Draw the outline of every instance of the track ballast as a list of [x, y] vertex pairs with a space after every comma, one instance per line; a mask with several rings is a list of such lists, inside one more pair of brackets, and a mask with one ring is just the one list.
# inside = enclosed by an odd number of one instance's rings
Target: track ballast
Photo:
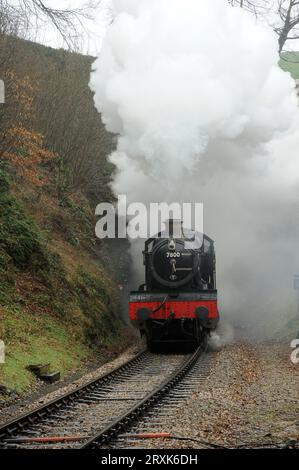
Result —
[[85, 385], [79, 389], [34, 410], [11, 421], [0, 428], [0, 448], [24, 448], [28, 449], [47, 448], [97, 448], [108, 443], [122, 433], [148, 410], [155, 405], [176, 385], [181, 381], [197, 362], [202, 351], [200, 347], [195, 353], [183, 356], [178, 354], [160, 355], [144, 351], [126, 363], [110, 373]]

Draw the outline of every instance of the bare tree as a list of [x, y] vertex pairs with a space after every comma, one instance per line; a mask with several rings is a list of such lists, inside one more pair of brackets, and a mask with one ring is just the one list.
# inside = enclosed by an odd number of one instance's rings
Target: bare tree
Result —
[[16, 13], [15, 9], [11, 7], [6, 0], [0, 0], [0, 35], [8, 35], [17, 36], [20, 32], [24, 24], [24, 20], [21, 15]]
[[299, 40], [299, 0], [227, 0], [231, 5], [240, 7], [252, 13], [257, 17], [264, 16], [264, 19], [271, 25], [278, 36], [279, 52], [281, 55], [284, 51], [285, 46], [288, 41]]
[[237, 6], [242, 8], [254, 14], [256, 17], [260, 15], [264, 14], [268, 12], [270, 7], [270, 1], [268, 0], [228, 0], [229, 3], [233, 6]]
[[5, 0], [0, 0], [0, 73], [4, 74], [2, 72], [9, 67], [9, 63], [14, 53], [14, 47], [10, 39], [11, 36], [15, 37], [20, 36], [24, 36], [24, 31], [26, 28], [23, 19], [20, 15], [16, 15], [14, 10], [12, 10]]
[[280, 19], [280, 24], [274, 28], [279, 37], [279, 51], [280, 55], [283, 52], [286, 42], [299, 39], [299, 0], [278, 0], [278, 12]]
[[[92, 19], [93, 11], [100, 5], [100, 0], [90, 0], [80, 8], [72, 8], [62, 9], [49, 7], [44, 0], [0, 0], [0, 35], [3, 29], [3, 34], [13, 34], [17, 24], [18, 35], [25, 37], [37, 31], [41, 24], [51, 24], [58, 32], [67, 46], [71, 49], [76, 49], [78, 41], [82, 32], [86, 33], [86, 29], [84, 25], [84, 20], [88, 19]], [[2, 23], [5, 23], [5, 28], [2, 27]]]

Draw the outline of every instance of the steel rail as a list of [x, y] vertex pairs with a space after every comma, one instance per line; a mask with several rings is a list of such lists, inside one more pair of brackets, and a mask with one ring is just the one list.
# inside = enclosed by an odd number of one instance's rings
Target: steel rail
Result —
[[158, 386], [143, 399], [128, 411], [116, 419], [104, 429], [88, 439], [80, 448], [84, 449], [88, 448], [93, 449], [101, 448], [101, 446], [106, 445], [131, 426], [132, 424], [140, 419], [148, 409], [164, 398], [171, 389], [180, 382], [193, 367], [196, 363], [204, 348], [199, 347], [183, 364], [180, 369], [176, 371], [167, 379]]
[[49, 416], [57, 411], [63, 410], [63, 408], [74, 402], [86, 394], [99, 386], [107, 384], [123, 372], [128, 370], [135, 365], [142, 361], [148, 351], [145, 349], [139, 353], [128, 361], [102, 376], [92, 380], [77, 389], [67, 393], [62, 396], [51, 401], [17, 417], [2, 425], [0, 425], [0, 442], [20, 432], [25, 431], [27, 427], [39, 422], [44, 418]]

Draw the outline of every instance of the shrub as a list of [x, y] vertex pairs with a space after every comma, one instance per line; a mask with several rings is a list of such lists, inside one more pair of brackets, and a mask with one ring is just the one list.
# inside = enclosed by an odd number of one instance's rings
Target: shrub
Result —
[[89, 320], [89, 325], [86, 329], [85, 333], [91, 344], [97, 345], [106, 343], [111, 338], [117, 336], [118, 329], [121, 325], [116, 312], [118, 306], [112, 286], [107, 277], [96, 276], [80, 268], [77, 277], [76, 293], [78, 297], [78, 302], [82, 311]]
[[0, 247], [5, 250], [7, 254], [11, 257], [16, 267], [25, 268], [33, 263], [36, 269], [43, 269], [48, 267], [48, 261], [43, 249], [41, 237], [37, 227], [33, 221], [25, 214], [19, 202], [15, 197], [5, 194], [0, 201]]
[[2, 167], [0, 165], [0, 195], [7, 193], [9, 189], [9, 181], [6, 173]]
[[11, 259], [15, 267], [22, 269], [26, 269], [30, 268], [33, 272], [37, 272], [41, 271], [45, 272], [54, 271], [62, 275], [62, 270], [60, 260], [58, 256], [48, 251], [44, 242], [42, 234], [38, 227], [32, 218], [27, 215], [18, 199], [9, 193], [9, 181], [3, 168], [0, 167], [0, 252], [1, 256], [0, 265], [3, 269], [7, 263], [7, 256]]

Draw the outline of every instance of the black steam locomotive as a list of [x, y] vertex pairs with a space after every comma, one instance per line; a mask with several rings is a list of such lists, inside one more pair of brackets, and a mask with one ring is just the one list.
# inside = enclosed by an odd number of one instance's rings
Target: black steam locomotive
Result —
[[181, 222], [171, 220], [168, 225], [168, 229], [145, 242], [145, 248], [143, 252], [145, 269], [145, 283], [140, 286], [138, 291], [130, 292], [129, 314], [133, 325], [140, 330], [141, 334], [146, 336], [148, 346], [153, 349], [161, 344], [170, 343], [187, 343], [195, 347], [204, 342], [209, 332], [216, 328], [219, 318], [217, 303], [216, 276], [216, 265], [214, 243], [208, 236], [189, 230], [183, 229]]

